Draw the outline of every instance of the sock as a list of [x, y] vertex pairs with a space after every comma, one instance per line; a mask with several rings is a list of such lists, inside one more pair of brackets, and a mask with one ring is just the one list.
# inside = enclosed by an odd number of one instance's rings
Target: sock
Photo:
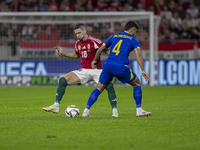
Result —
[[134, 100], [135, 98], [136, 108], [140, 108], [141, 107], [142, 99], [142, 91], [141, 86], [136, 86], [135, 88], [134, 86], [133, 94]]
[[91, 111], [87, 108], [86, 107], [84, 111], [85, 113]]
[[56, 102], [54, 102], [54, 106], [59, 107], [60, 103]]
[[113, 108], [113, 113], [117, 111], [117, 109], [115, 108]]
[[137, 109], [136, 107], [136, 112], [141, 112], [142, 111], [142, 107], [138, 107]]
[[87, 104], [86, 108], [89, 109], [90, 109], [91, 106], [96, 102], [98, 97], [101, 93], [98, 89], [94, 89], [96, 90], [92, 90], [94, 91], [91, 93], [89, 98]]
[[65, 92], [66, 86], [68, 85], [66, 79], [63, 77], [62, 76], [59, 80], [59, 82], [56, 93], [56, 101], [54, 101], [60, 104], [62, 98]]
[[113, 85], [114, 84], [110, 82], [106, 87], [106, 89], [108, 93], [108, 98], [109, 98], [112, 109], [118, 108], [117, 107], [117, 100], [115, 91]]

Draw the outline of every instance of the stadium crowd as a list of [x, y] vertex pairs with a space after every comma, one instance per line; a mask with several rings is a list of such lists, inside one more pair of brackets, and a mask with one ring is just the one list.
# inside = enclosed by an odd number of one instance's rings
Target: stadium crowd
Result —
[[[189, 40], [200, 39], [200, 0], [0, 0], [0, 12], [50, 12], [61, 11], [69, 12], [78, 11], [120, 11], [153, 11], [155, 15], [159, 15], [161, 18], [159, 28], [159, 38], [160, 42], [172, 42], [180, 40]], [[57, 28], [57, 30], [52, 30], [57, 27], [50, 25], [46, 27], [30, 25], [20, 26], [16, 24], [11, 24], [2, 23], [0, 26], [0, 31], [1, 39], [2, 43], [6, 43], [11, 45], [15, 45], [19, 40], [23, 40], [28, 41], [40, 38], [40, 32], [43, 31], [47, 32], [46, 38], [58, 38], [66, 40], [73, 36], [73, 27], [69, 25], [65, 25], [61, 28]], [[148, 28], [147, 26], [147, 30], [141, 29], [138, 34], [141, 39], [138, 40], [148, 40]], [[97, 34], [99, 39], [105, 39], [109, 37], [106, 30], [103, 28], [99, 28], [100, 30], [99, 34]], [[121, 31], [120, 24], [115, 23], [115, 32]], [[65, 34], [64, 30], [72, 31], [72, 34]], [[148, 26], [148, 22], [145, 24]], [[57, 31], [54, 33], [51, 31]], [[50, 33], [53, 36], [49, 36]], [[44, 35], [42, 37], [44, 40]]]

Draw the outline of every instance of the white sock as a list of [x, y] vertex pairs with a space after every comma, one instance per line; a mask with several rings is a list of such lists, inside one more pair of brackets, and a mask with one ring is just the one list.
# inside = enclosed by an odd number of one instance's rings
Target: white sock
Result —
[[114, 107], [113, 112], [116, 112], [117, 110], [117, 108], [115, 108]]
[[54, 106], [59, 107], [60, 104], [56, 102], [55, 101]]
[[142, 107], [140, 107], [136, 108], [137, 113], [138, 112], [141, 112], [142, 111]]
[[88, 112], [88, 114], [90, 110], [87, 108], [85, 108], [84, 112]]

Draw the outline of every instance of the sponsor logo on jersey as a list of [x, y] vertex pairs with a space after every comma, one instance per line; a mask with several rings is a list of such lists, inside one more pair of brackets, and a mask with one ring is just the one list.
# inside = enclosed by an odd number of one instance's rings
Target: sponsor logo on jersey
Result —
[[86, 49], [85, 45], [82, 49]]
[[78, 49], [81, 50], [81, 46], [79, 45], [78, 44]]

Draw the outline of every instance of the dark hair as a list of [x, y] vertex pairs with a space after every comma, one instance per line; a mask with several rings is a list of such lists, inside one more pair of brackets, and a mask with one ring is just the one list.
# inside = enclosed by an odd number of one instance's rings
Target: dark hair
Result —
[[77, 24], [74, 28], [74, 30], [81, 28], [79, 29], [85, 29], [85, 25], [82, 23]]
[[125, 29], [126, 31], [132, 28], [133, 27], [135, 27], [137, 30], [139, 28], [137, 23], [134, 21], [128, 21], [125, 25], [124, 31]]

